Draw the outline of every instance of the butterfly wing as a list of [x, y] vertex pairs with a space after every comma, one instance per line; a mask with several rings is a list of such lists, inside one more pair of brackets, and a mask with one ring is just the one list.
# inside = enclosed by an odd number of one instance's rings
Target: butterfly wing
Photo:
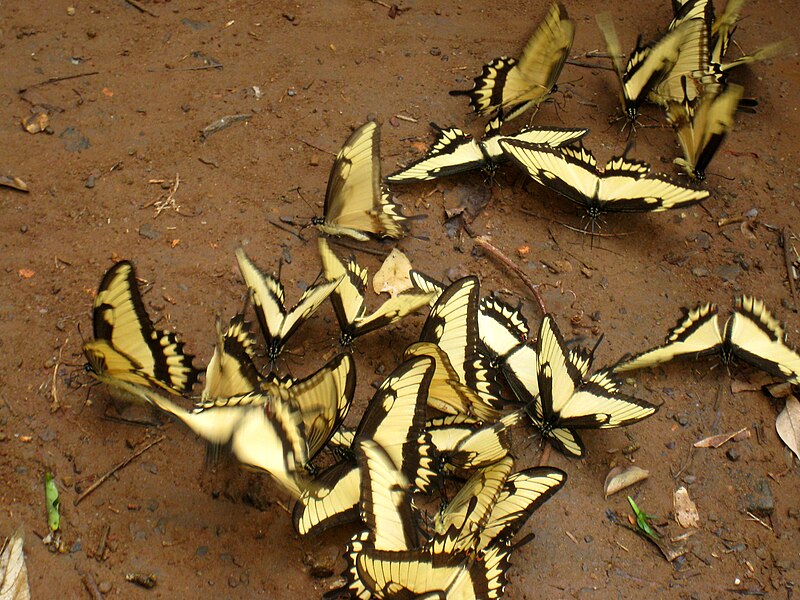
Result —
[[735, 355], [752, 365], [780, 378], [795, 384], [800, 384], [800, 354], [786, 344], [784, 328], [770, 312], [761, 300], [748, 296], [736, 298], [735, 310], [726, 328], [726, 340]]
[[481, 168], [486, 164], [486, 158], [477, 142], [469, 135], [457, 128], [441, 128], [432, 123], [432, 127], [437, 130], [437, 137], [434, 143], [423, 157], [411, 163], [402, 169], [386, 177], [387, 181], [391, 183], [414, 181], [423, 181], [455, 174]]
[[613, 367], [613, 371], [618, 373], [652, 366], [663, 363], [682, 356], [700, 356], [720, 351], [723, 341], [718, 322], [717, 308], [715, 304], [707, 303], [690, 310], [684, 309], [685, 315], [668, 334], [664, 344], [629, 358], [623, 358], [618, 364]]
[[355, 364], [350, 354], [341, 354], [308, 378], [294, 382], [291, 388], [294, 402], [300, 411], [308, 446], [309, 460], [313, 459], [327, 443], [346, 417], [355, 392], [356, 378]]
[[413, 287], [421, 291], [429, 293], [432, 295], [429, 305], [433, 306], [446, 288], [446, 285], [416, 270], [413, 269], [408, 273]]
[[380, 132], [377, 122], [369, 121], [354, 131], [337, 154], [329, 178], [325, 201], [323, 222], [319, 226], [323, 232], [332, 235], [346, 235], [360, 241], [366, 241], [370, 234], [380, 237], [400, 238], [404, 235], [403, 223], [405, 219], [399, 212], [396, 205], [383, 193], [380, 183], [380, 160], [379, 156]]
[[217, 321], [217, 343], [213, 355], [206, 368], [205, 385], [201, 396], [203, 400], [214, 398], [224, 398], [247, 394], [258, 389], [261, 381], [261, 377], [253, 361], [252, 355], [255, 342], [243, 315], [238, 313], [231, 320], [227, 328], [223, 333], [221, 322]]
[[175, 394], [188, 394], [199, 377], [200, 371], [192, 365], [193, 356], [182, 351], [184, 346], [173, 332], [156, 330], [147, 314], [137, 284], [133, 265], [128, 261], [121, 261], [112, 266], [104, 276], [94, 301], [93, 312], [93, 331], [95, 339], [84, 344], [84, 350], [94, 375], [106, 382], [113, 383], [114, 378], [144, 385], [153, 385]]

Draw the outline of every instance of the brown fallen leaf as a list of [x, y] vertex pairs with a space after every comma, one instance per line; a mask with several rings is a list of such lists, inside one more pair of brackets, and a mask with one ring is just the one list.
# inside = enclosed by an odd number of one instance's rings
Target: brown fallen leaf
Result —
[[800, 459], [800, 401], [794, 396], [787, 397], [785, 406], [783, 410], [776, 418], [776, 430], [781, 439], [794, 454]]
[[788, 382], [782, 382], [769, 385], [767, 385], [762, 388], [773, 398], [785, 398], [792, 395], [792, 384]]
[[604, 494], [605, 498], [649, 477], [649, 471], [636, 466], [630, 466], [624, 467], [618, 466], [611, 469], [606, 478], [604, 485]]
[[673, 501], [676, 522], [683, 528], [698, 528], [700, 524], [699, 516], [696, 505], [689, 497], [688, 490], [682, 486], [674, 492]]
[[22, 180], [16, 177], [6, 176], [0, 176], [0, 186], [7, 187], [21, 191], [28, 192], [29, 190], [28, 185]]
[[410, 279], [409, 272], [413, 267], [407, 257], [395, 247], [387, 257], [382, 265], [373, 278], [373, 288], [376, 293], [388, 292], [393, 298], [400, 293], [413, 287]]
[[31, 596], [29, 588], [27, 570], [23, 550], [23, 531], [21, 526], [11, 537], [0, 555], [0, 596], [4, 600], [30, 600]]
[[[734, 432], [707, 437], [698, 441], [692, 445], [696, 448], [718, 448], [732, 439], [738, 436], [737, 441], [740, 439], [744, 439], [749, 436], [749, 431], [746, 427]], [[740, 435], [747, 432], [746, 436], [742, 437]]]

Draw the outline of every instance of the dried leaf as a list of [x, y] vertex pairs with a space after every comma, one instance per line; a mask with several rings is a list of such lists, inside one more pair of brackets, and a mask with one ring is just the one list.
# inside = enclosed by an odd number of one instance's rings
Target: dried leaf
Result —
[[779, 436], [791, 451], [800, 459], [800, 402], [793, 396], [787, 397], [785, 406], [783, 410], [776, 418], [776, 430]]
[[7, 187], [21, 191], [28, 192], [29, 190], [28, 185], [22, 180], [16, 177], [4, 176], [0, 176], [0, 186]]
[[407, 257], [400, 251], [396, 248], [394, 248], [384, 262], [373, 278], [373, 288], [376, 293], [388, 292], [393, 297], [400, 293], [413, 287], [409, 276], [409, 272], [412, 268], [411, 264]]
[[649, 471], [636, 466], [629, 466], [625, 467], [617, 466], [610, 470], [606, 478], [604, 486], [604, 494], [606, 498], [615, 493], [649, 477]]
[[[694, 448], [718, 448], [726, 443], [735, 437], [739, 436], [747, 431], [746, 437], [749, 437], [749, 432], [747, 428], [743, 428], [734, 432], [712, 436], [700, 440], [694, 443]], [[737, 439], [745, 439], [740, 437]]]
[[23, 550], [23, 536], [22, 527], [12, 535], [0, 556], [0, 600], [30, 600], [31, 596], [29, 588], [27, 572]]
[[696, 505], [689, 497], [688, 490], [682, 486], [674, 492], [673, 503], [675, 514], [675, 520], [682, 528], [698, 528], [700, 524], [699, 516]]
[[49, 115], [45, 112], [39, 112], [22, 119], [21, 123], [23, 127], [28, 133], [35, 134], [44, 131], [49, 125]]
[[764, 386], [764, 390], [773, 398], [785, 398], [792, 395], [792, 384], [789, 382], [781, 382], [770, 385]]

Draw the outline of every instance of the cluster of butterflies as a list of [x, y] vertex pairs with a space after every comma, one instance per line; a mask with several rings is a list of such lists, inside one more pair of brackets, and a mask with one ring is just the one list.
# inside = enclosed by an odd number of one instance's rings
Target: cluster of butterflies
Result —
[[[593, 350], [567, 344], [552, 314], [544, 314], [534, 340], [522, 311], [491, 295], [481, 298], [478, 278], [470, 275], [447, 285], [414, 270], [409, 275], [413, 286], [366, 312], [367, 271], [353, 259], [341, 260], [322, 236], [318, 243], [323, 275], [288, 309], [281, 279], [263, 271], [240, 249], [235, 254], [265, 344], [258, 344], [242, 309], [226, 326], [218, 321], [216, 348], [205, 370], [201, 396], [192, 397], [202, 373], [173, 332], [156, 330], [145, 309], [131, 262], [117, 262], [103, 277], [93, 307], [94, 339], [84, 344], [88, 372], [120, 399], [145, 402], [178, 419], [207, 442], [211, 457], [226, 447], [242, 464], [267, 473], [294, 497], [293, 524], [299, 535], [312, 535], [344, 523], [362, 523], [348, 544], [344, 585], [328, 597], [383, 598], [498, 598], [504, 593], [510, 553], [523, 542], [513, 539], [534, 511], [566, 483], [566, 474], [549, 466], [515, 471], [510, 451], [512, 430], [527, 424], [567, 456], [582, 457], [587, 451], [577, 431], [627, 426], [655, 414], [656, 406], [625, 393], [615, 373], [660, 364], [679, 356], [719, 353], [727, 364], [734, 356], [793, 383], [800, 381], [800, 356], [786, 344], [784, 329], [759, 300], [743, 297], [721, 332], [714, 304], [690, 310], [661, 346], [592, 372]], [[492, 115], [484, 140], [477, 142], [457, 128], [440, 129], [437, 141], [425, 156], [385, 179], [389, 183], [424, 180], [477, 168], [489, 170], [510, 157], [535, 179], [585, 207], [592, 219], [604, 211], [658, 211], [702, 201], [709, 192], [679, 185], [639, 161], [616, 156], [600, 170], [588, 149], [571, 145], [589, 132], [583, 129], [527, 127], [514, 135], [502, 135], [499, 127], [549, 97], [571, 46], [575, 28], [562, 5], [553, 4], [518, 59], [500, 58], [488, 64], [467, 93], [475, 110]], [[622, 83], [626, 115], [634, 120], [644, 99], [665, 98], [674, 123], [688, 121], [695, 155], [686, 150], [686, 168], [698, 179], [730, 126], [720, 117], [721, 103], [739, 105], [742, 93], [723, 81], [731, 67], [769, 55], [771, 49], [722, 65], [742, 2], [730, 0], [723, 16], [715, 22], [709, 0], [689, 1], [676, 4], [676, 17], [662, 40], [636, 49], [624, 68], [614, 59]], [[334, 160], [325, 199], [324, 216], [311, 221], [324, 233], [359, 239], [403, 237], [407, 221], [380, 178], [379, 125], [370, 121], [353, 132]], [[354, 430], [344, 426], [356, 389], [356, 369], [351, 349], [358, 339], [428, 307], [429, 312], [418, 341], [404, 350], [403, 361], [379, 386]], [[286, 343], [329, 298], [339, 323], [342, 352], [308, 377], [297, 379], [275, 372]], [[438, 497], [439, 510], [421, 512], [417, 501], [422, 495]], [[600, 18], [613, 57], [619, 54], [615, 34]], [[193, 407], [186, 409], [175, 397], [193, 398]], [[454, 481], [464, 482], [451, 495]]]
[[[311, 535], [344, 523], [361, 521], [364, 527], [349, 543], [343, 595], [361, 598], [403, 597], [399, 589], [419, 594], [464, 592], [464, 597], [500, 597], [516, 534], [533, 512], [565, 483], [565, 473], [546, 467], [514, 471], [510, 450], [512, 430], [527, 421], [560, 451], [580, 458], [586, 450], [576, 430], [625, 426], [654, 414], [656, 407], [621, 392], [621, 385], [608, 368], [591, 374], [592, 351], [567, 345], [552, 315], [544, 316], [535, 342], [529, 341], [529, 326], [520, 310], [490, 295], [481, 299], [478, 278], [469, 275], [447, 286], [412, 270], [413, 288], [396, 296], [368, 315], [365, 309], [367, 273], [353, 258], [343, 262], [321, 237], [322, 279], [306, 289], [294, 308], [287, 308], [281, 280], [260, 270], [241, 249], [235, 253], [266, 345], [260, 347], [242, 312], [224, 326], [218, 322], [216, 347], [206, 369], [203, 391], [188, 409], [172, 397], [190, 397], [202, 373], [174, 333], [156, 329], [146, 313], [132, 264], [126, 260], [113, 265], [102, 280], [93, 307], [94, 338], [83, 345], [89, 374], [108, 385], [111, 395], [124, 400], [144, 401], [181, 421], [206, 442], [212, 456], [225, 447], [244, 465], [268, 473], [296, 499], [292, 522], [300, 535]], [[356, 390], [356, 372], [352, 352], [344, 351], [307, 378], [297, 379], [272, 372], [288, 340], [329, 297], [341, 326], [340, 344], [347, 350], [362, 336], [427, 306], [431, 308], [418, 341], [406, 348], [402, 362], [381, 384], [354, 430], [343, 427]], [[415, 507], [414, 497], [439, 491], [441, 506], [432, 521]], [[449, 499], [452, 480], [466, 481]], [[270, 365], [266, 376], [256, 363]]]

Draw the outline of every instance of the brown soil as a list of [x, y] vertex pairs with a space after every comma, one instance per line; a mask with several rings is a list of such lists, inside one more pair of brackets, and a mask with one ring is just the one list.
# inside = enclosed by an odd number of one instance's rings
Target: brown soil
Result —
[[[4, 253], [0, 297], [3, 400], [0, 404], [0, 535], [24, 524], [33, 597], [86, 597], [79, 573], [89, 573], [113, 597], [231, 597], [314, 598], [336, 583], [348, 529], [303, 541], [294, 536], [286, 509], [290, 500], [264, 477], [241, 470], [231, 461], [208, 472], [201, 442], [176, 422], [152, 429], [111, 420], [105, 389], [83, 387], [81, 336], [89, 334], [92, 296], [104, 271], [118, 258], [131, 258], [152, 287], [144, 298], [151, 313], [178, 331], [203, 362], [211, 356], [216, 316], [228, 317], [240, 308], [243, 290], [232, 253], [241, 244], [264, 267], [274, 268], [283, 256], [283, 277], [292, 300], [320, 269], [315, 247], [269, 224], [287, 216], [299, 224], [320, 211], [332, 156], [353, 128], [373, 114], [383, 125], [383, 168], [388, 174], [431, 139], [427, 123], [461, 126], [478, 135], [483, 125], [447, 90], [466, 87], [488, 58], [517, 51], [544, 9], [542, 3], [454, 3], [413, 0], [393, 19], [380, 3], [362, 1], [301, 3], [140, 1], [155, 17], [123, 1], [73, 4], [38, 1], [0, 7], [0, 57], [4, 66], [0, 112], [4, 142], [1, 174], [22, 177], [31, 188], [29, 195], [0, 187]], [[773, 421], [782, 406], [757, 390], [732, 393], [731, 381], [762, 381], [753, 371], [713, 369], [713, 362], [690, 362], [638, 375], [635, 393], [663, 406], [655, 417], [630, 429], [585, 434], [589, 457], [580, 462], [552, 453], [548, 462], [569, 472], [570, 481], [526, 526], [537, 538], [514, 554], [507, 598], [732, 598], [744, 590], [787, 599], [800, 579], [798, 471], [775, 432]], [[604, 332], [598, 365], [659, 342], [684, 305], [716, 300], [726, 313], [736, 292], [756, 293], [787, 322], [790, 340], [798, 342], [800, 319], [792, 310], [779, 231], [797, 225], [799, 63], [795, 52], [737, 75], [760, 104], [756, 115], [741, 115], [706, 184], [714, 195], [705, 205], [670, 214], [609, 218], [596, 242], [561, 225], [582, 226], [574, 208], [507, 167], [490, 189], [479, 175], [397, 189], [408, 211], [427, 214], [410, 237], [398, 243], [417, 268], [441, 278], [452, 268], [480, 275], [485, 290], [507, 290], [509, 300], [521, 299], [534, 327], [539, 311], [520, 281], [475, 248], [469, 236], [447, 237], [442, 209], [466, 200], [490, 200], [472, 227], [519, 261], [533, 280], [546, 284], [545, 301], [567, 334], [591, 344]], [[622, 448], [637, 447], [630, 460], [652, 472], [649, 480], [628, 491], [645, 511], [670, 522], [673, 536], [683, 531], [671, 520], [673, 490], [684, 484], [699, 507], [701, 528], [684, 541], [690, 552], [671, 565], [652, 545], [608, 521], [607, 511], [629, 514], [624, 492], [604, 500], [601, 487], [611, 464], [627, 462]], [[587, 143], [601, 162], [625, 147], [625, 137], [606, 121], [617, 109], [617, 85], [610, 71], [566, 65], [555, 101], [542, 107], [535, 123], [592, 127]], [[626, 17], [616, 22], [624, 45], [631, 48], [638, 30], [649, 39], [671, 18], [668, 0], [634, 3], [572, 0], [567, 7], [578, 24], [573, 56], [604, 47], [593, 17], [601, 9]], [[417, 336], [422, 316], [358, 343], [359, 389], [350, 422], [355, 422], [379, 377]], [[745, 50], [791, 35], [800, 13], [793, 2], [750, 1], [736, 38]], [[303, 376], [334, 353], [336, 326], [329, 306], [291, 344], [290, 372]], [[54, 473], [62, 496], [65, 555], [51, 554], [37, 537], [47, 531], [42, 481], [47, 469]], [[634, 154], [671, 173], [677, 149], [669, 130], [640, 129]], [[74, 507], [77, 493], [150, 438], [167, 437]], [[697, 439], [747, 426], [754, 436], [715, 450], [690, 450]], [[52, 135], [27, 133], [18, 125], [34, 104], [50, 106]], [[520, 468], [538, 462], [539, 445], [522, 433], [516, 442]], [[224, 115], [251, 115], [202, 142], [199, 131]], [[179, 176], [174, 209], [156, 216], [153, 204]], [[159, 583], [150, 592], [125, 581], [126, 573], [155, 573]], [[104, 528], [111, 528], [103, 560], [94, 558]], [[374, 274], [377, 257], [358, 254]], [[514, 253], [523, 244], [531, 248], [525, 260]], [[761, 509], [763, 524], [747, 516]], [[76, 78], [36, 85], [53, 77]]]

